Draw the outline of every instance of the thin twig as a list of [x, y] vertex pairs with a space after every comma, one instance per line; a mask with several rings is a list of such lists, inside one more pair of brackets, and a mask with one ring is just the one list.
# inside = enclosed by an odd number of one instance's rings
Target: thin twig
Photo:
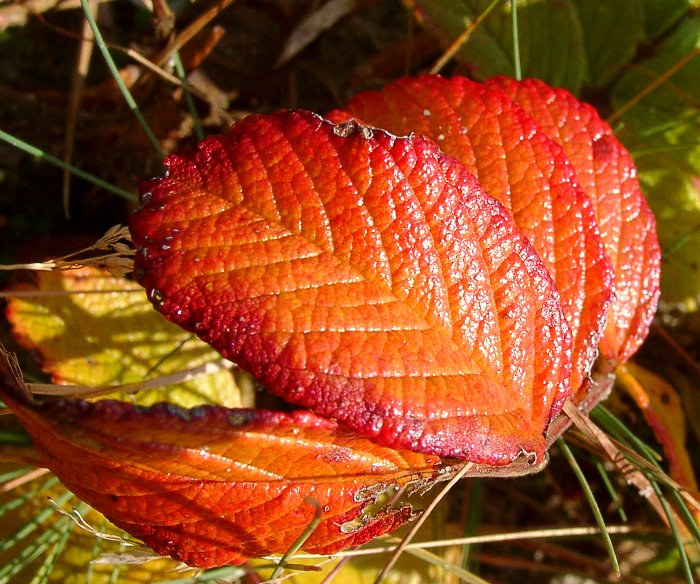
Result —
[[375, 580], [375, 584], [380, 584], [386, 577], [398, 560], [401, 554], [411, 542], [413, 538], [435, 508], [457, 482], [465, 476], [472, 467], [473, 463], [466, 463], [462, 469], [443, 487], [436, 497], [422, 513], [413, 525], [394, 552], [390, 559], [383, 568]]
[[26, 384], [33, 394], [60, 396], [64, 397], [73, 396], [82, 398], [102, 396], [117, 392], [127, 392], [132, 393], [187, 382], [200, 377], [213, 374], [234, 367], [233, 363], [225, 359], [212, 362], [208, 362], [198, 366], [155, 378], [139, 382], [119, 385], [90, 386], [44, 384]]
[[[80, 44], [76, 61], [71, 76], [71, 82], [68, 107], [66, 114], [64, 157], [66, 164], [72, 164], [74, 151], [77, 121], [84, 87], [89, 70], [91, 58], [94, 46], [94, 36], [88, 20], [84, 17]], [[70, 191], [71, 173], [65, 168], [63, 174], [62, 194], [63, 200], [63, 208], [66, 219], [70, 219]], [[88, 0], [87, 8], [93, 17], [96, 15], [100, 0]]]
[[465, 30], [448, 48], [445, 52], [434, 65], [430, 71], [431, 74], [438, 74], [442, 69], [455, 55], [469, 39], [476, 29], [488, 15], [492, 10], [501, 0], [493, 0], [489, 6], [469, 24]]
[[[428, 549], [457, 546], [476, 545], [535, 539], [552, 539], [573, 538], [597, 536], [601, 533], [598, 526], [583, 526], [581, 527], [557, 528], [547, 528], [506, 533], [500, 533], [432, 541], [412, 543], [405, 546], [404, 550], [419, 549]], [[369, 547], [355, 550], [349, 550], [339, 553], [326, 556], [334, 559], [348, 557], [358, 557], [391, 553], [398, 549], [398, 545], [394, 546]], [[655, 529], [644, 529], [639, 526], [625, 525], [613, 525], [608, 527], [608, 532], [613, 535], [622, 535], [667, 534], [667, 530]], [[294, 556], [296, 560], [305, 560], [318, 558], [318, 555], [301, 553]]]
[[20, 476], [5, 483], [0, 486], [0, 492], [8, 492], [50, 472], [48, 468], [35, 468]]
[[618, 109], [609, 116], [606, 121], [611, 124], [644, 98], [667, 81], [672, 76], [697, 56], [700, 55], [700, 48], [695, 48], [677, 62], [662, 74], [652, 80], [648, 85], [643, 88], [635, 95]]

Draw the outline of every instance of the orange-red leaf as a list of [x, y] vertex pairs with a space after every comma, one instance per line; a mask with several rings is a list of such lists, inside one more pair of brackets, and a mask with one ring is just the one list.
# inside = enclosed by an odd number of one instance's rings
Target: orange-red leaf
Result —
[[131, 230], [137, 247], [136, 273], [160, 312], [193, 332], [250, 372], [270, 391], [388, 446], [502, 466], [509, 465], [525, 451], [543, 458], [545, 429], [569, 393], [570, 337], [554, 284], [538, 256], [501, 205], [485, 194], [473, 176], [432, 142], [420, 137], [397, 137], [352, 123], [336, 126], [308, 112], [283, 112], [268, 116], [249, 116], [224, 135], [205, 139], [196, 152], [167, 158], [168, 176], [144, 186], [143, 208], [132, 217]]
[[44, 463], [74, 493], [105, 514], [113, 522], [157, 551], [194, 566], [206, 567], [242, 563], [251, 558], [272, 553], [284, 553], [312, 522], [318, 502], [323, 518], [303, 547], [311, 553], [330, 553], [368, 541], [403, 524], [413, 515], [409, 506], [382, 510], [372, 516], [361, 513], [389, 488], [430, 483], [444, 467], [437, 457], [383, 447], [339, 428], [337, 424], [305, 411], [286, 413], [203, 406], [187, 410], [165, 403], [144, 407], [108, 400], [93, 402], [65, 400], [36, 403], [25, 396], [8, 366], [7, 355], [3, 353], [0, 365], [0, 395], [29, 432]]
[[[573, 335], [572, 390], [584, 396], [612, 293], [612, 270], [599, 234], [592, 205], [577, 183], [573, 169], [561, 147], [546, 136], [529, 115], [502, 92], [461, 77], [446, 79], [434, 74], [417, 77], [405, 77], [377, 91], [364, 92], [353, 98], [346, 108], [347, 112], [369, 124], [399, 134], [418, 133], [435, 140], [443, 151], [457, 158], [477, 177], [488, 193], [495, 197], [511, 211], [519, 228], [532, 244], [557, 284], [562, 297], [562, 305]], [[333, 112], [332, 119], [347, 117], [343, 112]]]
[[625, 362], [638, 348], [646, 337], [655, 312], [659, 295], [660, 253], [654, 217], [640, 189], [634, 164], [628, 152], [617, 139], [612, 130], [600, 117], [593, 107], [579, 101], [565, 90], [551, 88], [540, 81], [531, 79], [520, 82], [501, 77], [486, 81], [487, 86], [501, 89], [522, 106], [538, 122], [545, 133], [562, 145], [574, 168], [579, 182], [593, 202], [601, 234], [615, 272], [615, 300], [610, 310], [605, 331], [600, 343], [601, 354], [615, 364]]

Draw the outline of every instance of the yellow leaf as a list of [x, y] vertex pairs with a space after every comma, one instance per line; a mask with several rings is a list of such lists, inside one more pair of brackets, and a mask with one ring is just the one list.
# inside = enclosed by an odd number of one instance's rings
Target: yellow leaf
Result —
[[662, 446], [669, 463], [670, 476], [683, 486], [694, 490], [698, 488], [689, 455], [685, 445], [686, 435], [686, 427], [683, 406], [677, 392], [668, 382], [640, 366], [628, 361], [624, 366], [618, 367], [616, 371], [617, 379], [620, 384], [641, 410], [647, 422], [653, 430], [657, 439]]
[[[41, 356], [41, 367], [52, 376], [54, 383], [87, 386], [116, 385], [140, 382], [220, 361], [218, 353], [189, 333], [168, 322], [152, 308], [142, 288], [133, 282], [93, 268], [83, 268], [76, 270], [37, 273], [38, 286], [23, 285], [15, 287], [16, 296], [9, 298], [7, 313], [15, 339], [26, 348], [36, 350]], [[204, 403], [212, 403], [228, 407], [245, 406], [230, 370], [221, 370], [193, 380], [135, 394], [113, 393], [109, 397], [148, 405], [160, 401], [169, 401], [184, 407], [191, 407]]]

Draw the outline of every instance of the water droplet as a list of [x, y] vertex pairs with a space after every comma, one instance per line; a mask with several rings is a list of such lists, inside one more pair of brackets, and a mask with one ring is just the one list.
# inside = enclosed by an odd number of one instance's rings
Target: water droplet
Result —
[[143, 205], [147, 205], [151, 202], [153, 194], [153, 193], [149, 191], [150, 192], [146, 192], [141, 195], [141, 204]]
[[445, 138], [444, 134], [440, 134], [437, 136], [437, 140], [439, 141], [443, 141]]
[[330, 506], [326, 505], [325, 507], [324, 505], [323, 511], [327, 513], [328, 512], [330, 511]]
[[423, 115], [426, 117], [430, 117], [431, 113], [432, 112], [428, 109], [424, 109], [423, 111]]
[[165, 297], [163, 293], [159, 290], [154, 288], [154, 289], [149, 290], [148, 295], [149, 299], [156, 309], [161, 309], [165, 301]]
[[160, 248], [162, 251], [166, 251], [170, 250], [171, 246], [167, 243], [162, 243], [164, 244], [161, 244]]

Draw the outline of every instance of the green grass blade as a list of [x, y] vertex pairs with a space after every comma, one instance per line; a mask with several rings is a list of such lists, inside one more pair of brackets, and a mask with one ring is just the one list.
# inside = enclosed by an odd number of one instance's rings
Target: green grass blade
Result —
[[46, 584], [48, 581], [61, 554], [65, 548], [71, 534], [73, 530], [74, 526], [71, 522], [63, 522], [66, 524], [54, 529], [59, 537], [45, 558], [31, 582], [31, 584]]
[[592, 419], [596, 422], [607, 432], [622, 442], [638, 451], [643, 456], [658, 466], [658, 461], [662, 459], [661, 455], [641, 440], [607, 409], [603, 405], [598, 405], [590, 414]]
[[[61, 517], [51, 527], [39, 533], [37, 537], [25, 547], [4, 566], [0, 568], [0, 584], [5, 584], [48, 550], [53, 545], [60, 540], [66, 526], [72, 530], [73, 521], [67, 517]], [[30, 534], [55, 512], [54, 506], [49, 506], [39, 513], [29, 522], [25, 526], [3, 541], [2, 544], [12, 543], [0, 547], [3, 551]], [[67, 490], [56, 500], [56, 504], [61, 505], [67, 503], [74, 495]]]
[[[35, 517], [2, 541], [0, 541], [0, 552], [4, 552], [12, 547], [20, 541], [31, 534], [56, 511], [53, 505], [49, 505], [39, 512]], [[67, 490], [56, 500], [56, 504], [61, 505], [67, 503], [74, 495]]]
[[12, 578], [18, 574], [39, 557], [50, 547], [57, 537], [53, 531], [47, 531], [42, 534], [37, 539], [15, 556], [4, 566], [0, 570], [0, 584], [6, 584], [11, 582]]
[[622, 504], [621, 500], [618, 495], [603, 464], [600, 460], [596, 459], [594, 463], [597, 469], [605, 487], [614, 504], [621, 519], [624, 523], [628, 523], [628, 518]]
[[452, 564], [439, 556], [427, 550], [417, 548], [415, 549], [407, 549], [406, 553], [422, 559], [422, 560], [446, 571], [446, 572], [456, 576], [463, 582], [467, 584], [490, 584], [485, 580], [459, 566]]
[[[0, 507], [0, 518], [6, 513], [22, 505], [31, 499], [37, 496], [41, 492], [54, 486], [59, 480], [55, 477], [51, 477], [41, 485], [29, 491], [23, 495], [10, 500], [1, 506]], [[0, 541], [0, 551], [2, 551], [2, 541]]]
[[[485, 490], [483, 480], [476, 478], [470, 480], [470, 486], [469, 501], [467, 509], [467, 515], [465, 523], [465, 537], [471, 536], [477, 533], [477, 527], [483, 523], [483, 508], [485, 496]], [[479, 573], [479, 560], [474, 558], [481, 546], [477, 545], [470, 545], [464, 546], [463, 567], [471, 572], [475, 573]]]
[[673, 514], [658, 484], [654, 480], [650, 480], [652, 486], [663, 508], [670, 526], [680, 557], [682, 570], [687, 583], [694, 584], [695, 581], [692, 572], [690, 564], [681, 535], [676, 524]]
[[[94, 568], [94, 564], [91, 562], [98, 557], [102, 548], [103, 539], [98, 537], [94, 538], [93, 547], [91, 551], [91, 560], [88, 562], [87, 567], [85, 574], [85, 584], [90, 584], [92, 580], [92, 576]], [[107, 523], [106, 519], [103, 519], [99, 529], [101, 532], [105, 532], [105, 530]]]
[[203, 584], [217, 580], [234, 581], [248, 574], [248, 570], [244, 568], [233, 566], [225, 567], [208, 570], [199, 576], [158, 581], [152, 584]]
[[187, 81], [187, 75], [178, 52], [174, 52], [173, 56], [175, 71], [177, 75], [183, 84], [185, 102], [193, 122], [195, 134], [200, 141], [204, 139], [204, 133], [200, 118], [196, 109], [195, 103]]
[[564, 440], [560, 438], [558, 441], [563, 453], [573, 470], [584, 492], [600, 530], [615, 574], [620, 578], [621, 572], [618, 560], [609, 534], [604, 520], [591, 489], [584, 475], [573, 454]]
[[320, 523], [322, 518], [322, 512], [319, 503], [315, 500], [309, 497], [305, 497], [304, 502], [314, 507], [315, 510], [314, 515], [309, 524], [305, 529], [285, 553], [280, 560], [272, 574], [270, 579], [274, 580], [279, 577], [292, 556], [298, 551], [312, 534]]
[[59, 159], [1, 130], [0, 131], [0, 139], [39, 159], [44, 160], [85, 180], [105, 190], [131, 201], [137, 201], [138, 199], [136, 195], [109, 183], [101, 179]]
[[24, 467], [19, 469], [2, 474], [0, 474], [0, 485], [5, 483], [21, 476], [33, 470], [29, 467]]
[[31, 445], [31, 441], [26, 433], [22, 432], [16, 432], [0, 431], [0, 443], [6, 445], [17, 445], [26, 446]]
[[[611, 412], [599, 404], [592, 412], [592, 417], [607, 431], [611, 434], [616, 436], [622, 443], [635, 448], [648, 462], [656, 468], [662, 470], [658, 461], [660, 457], [657, 453], [642, 441], [633, 433], [616, 417]], [[696, 541], [700, 542], [700, 528], [693, 517], [685, 502], [673, 485], [668, 485], [671, 490], [671, 496], [684, 522]], [[658, 481], [653, 477], [648, 477], [652, 484]]]
[[94, 34], [96, 44], [101, 52], [113, 78], [119, 89], [126, 103], [140, 124], [159, 157], [162, 159], [164, 156], [161, 145], [145, 119], [129, 90], [126, 86], [114, 62], [98, 27], [88, 7], [87, 0], [81, 0], [81, 5], [87, 21]]
[[512, 0], [511, 5], [511, 18], [512, 24], [513, 46], [514, 71], [516, 80], [521, 81], [522, 79], [522, 73], [519, 42], [519, 29], [517, 12], [518, 8], [517, 9], [518, 4], [517, 0]]

